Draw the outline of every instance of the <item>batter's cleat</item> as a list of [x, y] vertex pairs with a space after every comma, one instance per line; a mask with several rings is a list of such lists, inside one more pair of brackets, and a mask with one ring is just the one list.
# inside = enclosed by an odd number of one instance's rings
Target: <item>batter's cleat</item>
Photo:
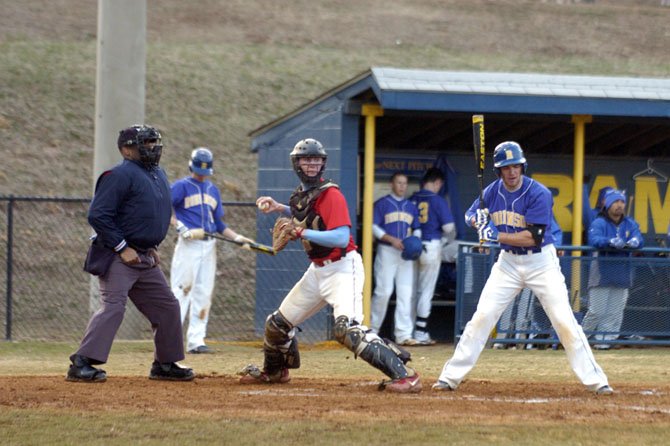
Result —
[[415, 346], [418, 344], [417, 340], [416, 340], [412, 338], [408, 338], [406, 339], [395, 343], [401, 346]]
[[455, 391], [455, 388], [450, 385], [447, 382], [439, 380], [434, 384], [432, 386], [432, 390], [435, 391]]
[[605, 385], [603, 386], [602, 386], [595, 391], [596, 395], [611, 395], [614, 393], [614, 389], [610, 386], [609, 385]]
[[173, 362], [171, 363], [159, 363], [158, 361], [154, 361], [149, 375], [149, 379], [156, 380], [179, 381], [191, 381], [195, 378], [195, 374], [191, 368], [182, 367], [178, 364]]
[[89, 359], [80, 355], [74, 354], [70, 356], [71, 364], [66, 377], [66, 381], [77, 382], [106, 382], [106, 372], [103, 370], [92, 366]]
[[187, 353], [192, 354], [209, 354], [214, 352], [209, 348], [209, 347], [205, 345], [202, 345], [188, 351]]
[[291, 379], [289, 375], [289, 370], [285, 368], [276, 373], [271, 375], [262, 370], [257, 365], [249, 364], [242, 369], [237, 375], [241, 375], [239, 382], [241, 384], [272, 384], [276, 383], [283, 384], [288, 383]]
[[397, 393], [419, 393], [422, 389], [422, 385], [418, 373], [414, 372], [414, 375], [402, 378], [395, 379], [390, 381], [383, 381], [379, 386], [379, 390], [384, 390], [388, 392]]

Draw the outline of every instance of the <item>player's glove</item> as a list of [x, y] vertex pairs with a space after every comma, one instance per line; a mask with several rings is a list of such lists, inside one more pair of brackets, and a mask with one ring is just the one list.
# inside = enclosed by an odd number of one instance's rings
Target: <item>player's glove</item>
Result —
[[489, 223], [479, 229], [478, 228], [478, 233], [480, 242], [498, 242], [499, 238], [499, 232], [496, 227]]
[[273, 249], [277, 252], [282, 251], [289, 242], [298, 239], [303, 229], [295, 225], [292, 219], [285, 217], [279, 217], [276, 221], [272, 231]]
[[205, 233], [204, 229], [200, 228], [196, 228], [192, 229], [186, 229], [188, 230], [182, 232], [181, 235], [184, 239], [191, 240], [201, 240], [205, 238]]
[[240, 246], [244, 249], [251, 250], [250, 243], [253, 243], [253, 240], [238, 234], [234, 239], [235, 242], [245, 243], [244, 244]]
[[622, 238], [617, 236], [609, 240], [609, 246], [610, 246], [617, 249], [621, 249], [625, 247], [626, 243]]
[[478, 230], [485, 226], [486, 226], [489, 221], [489, 212], [488, 208], [483, 208], [485, 209], [478, 209], [476, 210], [475, 219], [475, 226]]
[[634, 249], [639, 247], [640, 245], [640, 241], [638, 238], [634, 237], [631, 237], [626, 243], [625, 247], [632, 248]]

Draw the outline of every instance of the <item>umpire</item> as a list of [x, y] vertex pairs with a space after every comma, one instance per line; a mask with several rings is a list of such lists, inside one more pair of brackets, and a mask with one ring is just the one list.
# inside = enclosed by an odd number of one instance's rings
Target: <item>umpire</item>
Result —
[[155, 128], [143, 125], [136, 125], [119, 131], [118, 147], [124, 159], [120, 164], [102, 174], [97, 181], [95, 193], [88, 214], [88, 220], [95, 233], [84, 267], [87, 272], [99, 276], [101, 307], [91, 318], [79, 348], [70, 358], [72, 363], [67, 374], [67, 381], [100, 382], [107, 380], [105, 371], [94, 366], [107, 362], [113, 340], [123, 320], [127, 299], [130, 298], [140, 312], [151, 322], [155, 346], [154, 361], [149, 375], [150, 379], [181, 381], [193, 380], [195, 375], [192, 369], [182, 367], [175, 362], [185, 359], [179, 305], [159, 267], [158, 245], [166, 237], [172, 211], [170, 189], [166, 174], [159, 166], [162, 150], [161, 135]]

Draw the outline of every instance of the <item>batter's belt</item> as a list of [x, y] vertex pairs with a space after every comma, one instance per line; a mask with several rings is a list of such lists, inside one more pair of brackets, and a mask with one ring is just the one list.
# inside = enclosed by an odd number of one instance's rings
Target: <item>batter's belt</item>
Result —
[[541, 248], [524, 248], [520, 247], [510, 248], [504, 248], [503, 250], [504, 252], [516, 255], [530, 255], [539, 253], [554, 245], [546, 245]]

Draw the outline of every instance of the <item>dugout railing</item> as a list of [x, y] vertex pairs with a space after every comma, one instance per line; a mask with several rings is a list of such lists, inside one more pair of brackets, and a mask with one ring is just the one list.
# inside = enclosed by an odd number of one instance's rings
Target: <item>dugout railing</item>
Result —
[[[86, 220], [91, 197], [48, 197], [0, 195], [0, 291], [3, 297], [0, 306], [0, 325], [3, 329], [0, 339], [11, 341], [31, 340], [80, 341], [91, 314], [99, 304], [96, 293], [97, 281], [82, 269], [92, 231]], [[257, 340], [254, 324], [256, 254], [225, 242], [218, 242], [217, 247], [217, 265], [216, 282], [208, 326], [208, 339], [227, 341]], [[257, 210], [254, 202], [224, 202], [226, 223], [239, 233], [255, 238]], [[132, 305], [128, 305], [123, 323], [116, 338], [145, 340], [153, 338], [150, 325]], [[161, 267], [168, 278], [172, 255], [177, 235], [171, 228], [160, 248]]]
[[[566, 282], [570, 303], [577, 320], [580, 324], [589, 308], [589, 275], [595, 262], [618, 263], [627, 262], [632, 274], [632, 285], [628, 289], [628, 298], [624, 306], [623, 321], [618, 331], [585, 330], [589, 343], [603, 349], [620, 346], [635, 345], [670, 345], [670, 248], [645, 248], [632, 251], [632, 257], [594, 257], [594, 248], [587, 246], [559, 246], [560, 263]], [[513, 347], [520, 348], [559, 348], [560, 343], [536, 296], [529, 290], [522, 290], [503, 313], [490, 337], [488, 345], [503, 348]], [[456, 303], [454, 327], [454, 340], [459, 340], [467, 323], [475, 312], [481, 292], [500, 251], [499, 247], [464, 242], [460, 244], [457, 265]], [[599, 335], [608, 335], [608, 339], [598, 339]]]

